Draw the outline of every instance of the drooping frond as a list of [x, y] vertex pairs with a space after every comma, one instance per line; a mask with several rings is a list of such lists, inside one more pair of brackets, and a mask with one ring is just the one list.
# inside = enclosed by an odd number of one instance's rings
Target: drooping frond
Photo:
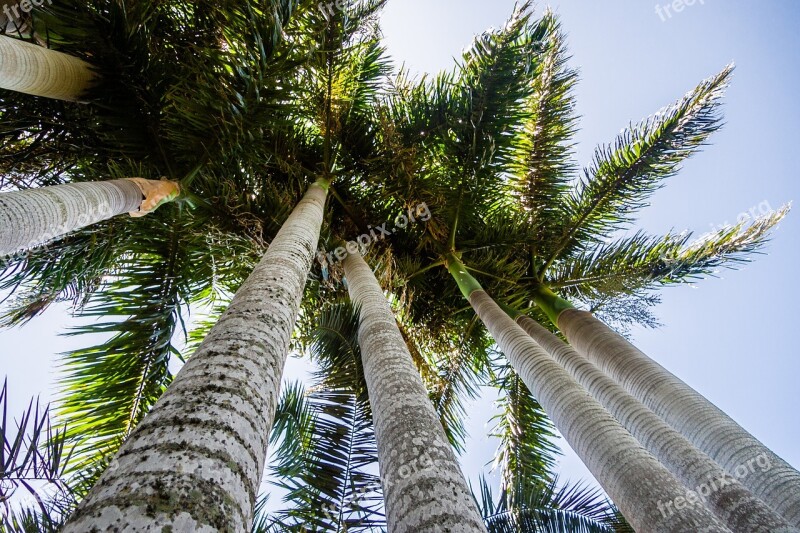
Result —
[[280, 524], [283, 531], [373, 531], [385, 526], [382, 510], [382, 495], [377, 470], [377, 449], [370, 415], [365, 403], [349, 390], [330, 390], [320, 386], [307, 393], [299, 384], [285, 388], [273, 428], [273, 443], [279, 443], [272, 469], [277, 485], [289, 492], [284, 500], [289, 505], [274, 517], [262, 521], [266, 524]]
[[720, 100], [732, 74], [733, 66], [728, 66], [715, 76], [705, 81], [674, 105], [659, 112], [642, 123], [624, 131], [612, 146], [599, 148], [590, 167], [585, 170], [584, 177], [568, 201], [567, 210], [568, 221], [560, 235], [553, 243], [548, 257], [539, 273], [543, 275], [553, 262], [590, 243], [598, 241], [631, 222], [635, 213], [645, 205], [650, 195], [662, 185], [665, 179], [675, 174], [684, 160], [698, 151], [721, 125], [719, 112]]
[[496, 499], [486, 480], [482, 478], [480, 482], [481, 495], [477, 499], [489, 533], [633, 533], [618, 512], [601, 494], [597, 489], [590, 489], [580, 484], [574, 485], [567, 484], [559, 488], [557, 479], [545, 485], [532, 485], [526, 488], [518, 500], [510, 501], [508, 492], [502, 490]]
[[80, 316], [94, 321], [74, 329], [69, 335], [94, 334], [104, 339], [98, 345], [65, 353], [62, 363], [61, 393], [57, 406], [58, 419], [67, 424], [68, 438], [76, 443], [76, 458], [71, 466], [75, 470], [84, 470], [102, 462], [105, 456], [114, 452], [146, 414], [172, 379], [169, 364], [171, 357], [178, 353], [172, 339], [183, 322], [181, 307], [186, 287], [180, 286], [179, 269], [186, 267], [187, 258], [179, 246], [177, 233], [172, 231], [172, 239], [166, 241], [156, 240], [150, 253], [131, 256], [124, 261], [119, 275], [107, 283], [103, 291], [94, 294]]

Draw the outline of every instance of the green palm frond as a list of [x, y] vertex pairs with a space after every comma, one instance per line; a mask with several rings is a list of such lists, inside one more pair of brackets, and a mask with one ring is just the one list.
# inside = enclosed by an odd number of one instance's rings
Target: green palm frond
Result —
[[280, 524], [284, 531], [373, 531], [385, 526], [382, 510], [382, 498], [377, 470], [377, 450], [370, 415], [365, 403], [351, 391], [316, 388], [307, 394], [299, 384], [285, 388], [273, 429], [273, 443], [279, 442], [272, 471], [277, 484], [288, 492], [285, 500], [290, 506], [271, 519], [262, 519], [262, 523]]
[[691, 233], [671, 234], [661, 237], [651, 237], [641, 233], [606, 244], [602, 244], [565, 260], [554, 266], [550, 273], [549, 285], [567, 295], [582, 300], [604, 300], [663, 285], [692, 282], [714, 273], [721, 267], [733, 268], [751, 259], [767, 242], [771, 232], [788, 213], [790, 207], [786, 206], [751, 222], [746, 221], [732, 227], [723, 228], [694, 240]]
[[567, 65], [569, 59], [564, 36], [560, 24], [553, 14], [548, 11], [540, 23], [547, 28], [546, 48], [538, 65], [533, 80], [533, 93], [526, 104], [530, 110], [530, 116], [515, 141], [515, 155], [511, 164], [511, 187], [533, 222], [532, 254], [537, 257], [542, 246], [556, 237], [561, 223], [564, 204], [571, 180], [577, 169], [573, 159], [574, 136], [577, 130], [574, 89], [578, 79], [578, 74]]
[[565, 485], [559, 488], [558, 481], [554, 480], [548, 484], [529, 486], [514, 503], [509, 501], [507, 492], [501, 491], [497, 500], [483, 477], [480, 482], [481, 496], [478, 500], [489, 533], [627, 533], [632, 531], [618, 512], [601, 494], [598, 489], [590, 489], [583, 485]]
[[107, 338], [101, 344], [67, 353], [62, 360], [61, 394], [57, 406], [58, 419], [68, 425], [68, 438], [76, 443], [76, 457], [71, 466], [76, 470], [88, 469], [117, 448], [149, 410], [172, 379], [169, 364], [171, 357], [179, 353], [172, 340], [183, 321], [181, 305], [186, 289], [179, 284], [178, 268], [185, 268], [186, 257], [177, 246], [177, 234], [173, 231], [173, 238], [165, 242], [158, 240], [151, 242], [153, 248], [149, 253], [131, 256], [124, 261], [119, 275], [107, 283], [103, 291], [92, 296], [80, 316], [97, 321], [75, 328], [69, 335], [100, 335]]
[[732, 74], [733, 66], [728, 66], [715, 76], [706, 80], [677, 103], [659, 112], [642, 123], [625, 130], [612, 146], [599, 148], [590, 167], [585, 170], [583, 179], [568, 200], [566, 209], [569, 219], [561, 234], [552, 245], [551, 251], [539, 273], [541, 277], [554, 261], [589, 243], [598, 241], [631, 222], [635, 213], [646, 205], [647, 198], [660, 187], [665, 179], [675, 174], [684, 160], [698, 151], [721, 125], [719, 113], [720, 102]]

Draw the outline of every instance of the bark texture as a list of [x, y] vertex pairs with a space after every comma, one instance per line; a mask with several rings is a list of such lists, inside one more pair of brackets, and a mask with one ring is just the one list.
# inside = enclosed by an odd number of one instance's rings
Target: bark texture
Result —
[[267, 447], [289, 344], [322, 224], [326, 190], [315, 183], [289, 217], [258, 266], [237, 293], [229, 307], [156, 405], [123, 445], [112, 464], [79, 507], [63, 531], [69, 533], [117, 531], [144, 532], [249, 532], [257, 493], [262, 478]]
[[379, 455], [380, 474], [384, 491], [388, 531], [392, 533], [459, 533], [482, 532], [486, 530], [456, 458], [395, 320], [389, 304], [371, 269], [359, 254], [350, 254], [343, 263], [352, 302], [360, 309], [359, 341], [374, 423]]
[[72, 101], [79, 101], [90, 87], [95, 77], [90, 65], [81, 59], [23, 41], [0, 35], [0, 88], [53, 99]]
[[[730, 532], [699, 500], [692, 499], [687, 490], [576, 381], [550, 356], [482, 290], [471, 292], [468, 300], [516, 371], [553, 420], [556, 426], [638, 533]], [[671, 505], [676, 511], [671, 513], [667, 510]]]
[[584, 355], [594, 364], [620, 384], [626, 390], [683, 435], [698, 448], [713, 459], [751, 491], [778, 512], [793, 526], [800, 527], [800, 473], [745, 430], [704, 397], [639, 350], [588, 312], [571, 309], [560, 314], [558, 326], [578, 352]]
[[694, 490], [712, 511], [733, 531], [748, 532], [775, 533], [779, 531], [800, 533], [763, 502], [754, 496], [732, 476], [728, 474], [714, 461], [696, 448], [684, 437], [627, 392], [613, 380], [576, 351], [534, 320], [521, 314], [516, 320], [523, 329], [583, 386], [651, 453], [675, 475], [689, 490]]
[[112, 181], [67, 184], [42, 188], [0, 193], [0, 257], [14, 254], [31, 248], [65, 234], [120, 214], [138, 210], [143, 201], [143, 195], [140, 187], [130, 180], [110, 180]]

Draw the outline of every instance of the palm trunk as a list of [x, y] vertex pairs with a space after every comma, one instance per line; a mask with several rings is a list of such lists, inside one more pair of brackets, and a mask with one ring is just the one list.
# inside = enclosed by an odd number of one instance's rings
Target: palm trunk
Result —
[[145, 180], [138, 178], [97, 182], [67, 184], [42, 188], [0, 193], [0, 257], [7, 256], [26, 250], [60, 236], [123, 213], [130, 213], [137, 216], [150, 211], [165, 201], [169, 201], [177, 197], [179, 187], [176, 182]]
[[450, 444], [398, 327], [388, 302], [371, 269], [359, 253], [348, 255], [343, 264], [352, 301], [360, 310], [359, 342], [373, 417], [379, 456], [380, 474], [384, 491], [388, 531], [392, 533], [485, 532], [485, 527]]
[[314, 183], [277, 235], [260, 263], [237, 293], [229, 307], [156, 405], [123, 445], [112, 464], [79, 507], [63, 531], [69, 533], [92, 531], [221, 531], [237, 533], [250, 530], [257, 493], [262, 477], [270, 432], [291, 337], [319, 237], [327, 191], [327, 181]]
[[[553, 420], [556, 426], [635, 529], [640, 533], [655, 532], [685, 533], [690, 531], [719, 532], [730, 532], [699, 500], [691, 497], [686, 489], [577, 382], [517, 325], [489, 296], [456, 258], [450, 257], [448, 268], [472, 306], [516, 371]], [[674, 505], [676, 512], [669, 512]]]
[[69, 55], [6, 36], [0, 36], [0, 88], [53, 99], [72, 101], [79, 101], [90, 87], [95, 78], [91, 65], [82, 60]]
[[793, 526], [800, 527], [800, 473], [745, 430], [727, 415], [700, 394], [636, 348], [625, 339], [587, 312], [567, 308], [557, 316], [557, 325], [577, 351], [610, 376], [638, 400], [686, 437], [689, 441], [714, 460], [752, 492], [778, 512]]
[[755, 497], [733, 477], [728, 474], [714, 461], [696, 448], [684, 437], [672, 428], [576, 351], [530, 317], [516, 313], [511, 313], [521, 327], [622, 424], [639, 442], [663, 464], [689, 489], [695, 490], [715, 514], [734, 531], [773, 533], [780, 531], [794, 531], [799, 533], [762, 501]]

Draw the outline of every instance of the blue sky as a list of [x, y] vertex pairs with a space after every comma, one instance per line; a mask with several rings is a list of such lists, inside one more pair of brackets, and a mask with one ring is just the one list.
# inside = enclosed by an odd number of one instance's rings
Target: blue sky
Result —
[[[578, 138], [578, 163], [588, 164], [595, 145], [611, 141], [621, 129], [670, 103], [733, 60], [738, 67], [725, 105], [726, 127], [712, 139], [712, 145], [688, 163], [683, 171], [654, 196], [651, 207], [643, 211], [637, 227], [655, 233], [687, 229], [702, 234], [726, 222], [734, 223], [739, 214], [767, 204], [774, 208], [800, 197], [796, 165], [800, 108], [796, 98], [800, 72], [796, 29], [800, 24], [800, 4], [790, 0], [763, 2], [703, 0], [663, 20], [655, 8], [668, 2], [564, 0], [550, 4], [560, 16], [581, 81], [577, 91], [581, 128]], [[799, 315], [794, 304], [800, 299], [800, 289], [795, 273], [800, 262], [800, 218], [793, 212], [781, 225], [766, 253], [740, 271], [722, 271], [719, 278], [663, 291], [664, 303], [655, 310], [665, 326], [655, 331], [634, 330], [635, 342], [647, 353], [705, 395], [791, 464], [800, 468], [800, 419], [795, 406], [800, 399], [800, 359], [791, 339]], [[434, 72], [450, 66], [475, 33], [502, 25], [513, 10], [513, 0], [390, 0], [383, 21], [389, 52], [413, 72]], [[83, 345], [87, 339], [57, 337], [72, 322], [62, 306], [18, 331], [0, 331], [0, 375], [8, 375], [13, 405], [20, 411], [32, 395], [52, 398], [57, 371], [54, 354]], [[473, 480], [494, 452], [496, 443], [484, 437], [493, 408], [487, 397], [469, 408], [472, 438], [463, 462], [465, 471]], [[568, 453], [559, 467], [564, 476], [574, 480], [591, 478], [573, 454]], [[302, 366], [292, 361], [290, 375], [301, 374]]]

